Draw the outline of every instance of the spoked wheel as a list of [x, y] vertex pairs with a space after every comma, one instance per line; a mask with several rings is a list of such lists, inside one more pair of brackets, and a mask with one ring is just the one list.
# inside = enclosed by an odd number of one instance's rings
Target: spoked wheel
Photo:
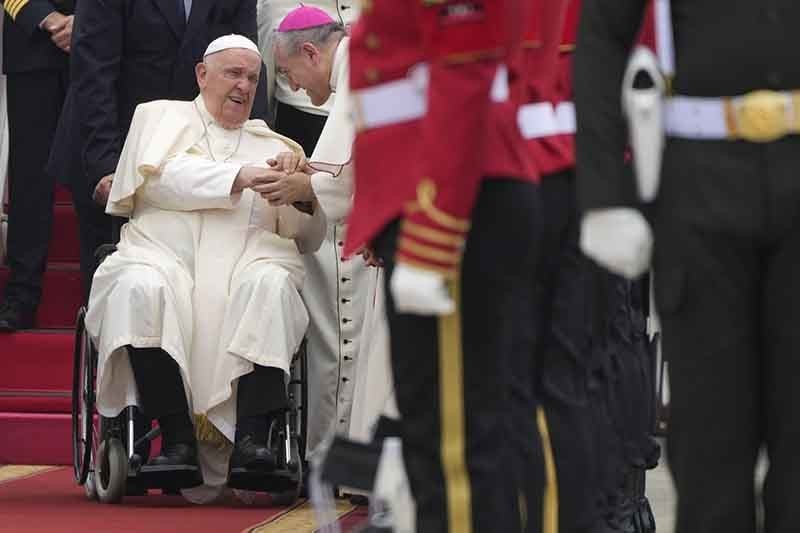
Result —
[[72, 398], [72, 443], [74, 476], [77, 483], [82, 485], [86, 482], [91, 469], [91, 455], [94, 443], [95, 373], [96, 355], [85, 329], [85, 322], [86, 308], [82, 306], [78, 313], [76, 324], [73, 367]]
[[297, 436], [293, 434], [290, 439], [291, 456], [282, 458], [287, 468], [294, 474], [293, 478], [297, 480], [296, 484], [290, 489], [278, 492], [270, 492], [272, 506], [288, 506], [293, 504], [303, 495], [304, 483], [304, 463], [301, 459], [299, 452], [300, 448]]
[[118, 438], [112, 437], [102, 441], [97, 451], [94, 479], [99, 501], [103, 503], [120, 503], [125, 495], [128, 475], [128, 460], [124, 446]]
[[305, 446], [307, 427], [308, 384], [305, 342], [294, 357], [292, 364], [291, 375], [288, 390], [289, 401], [291, 408], [287, 416], [289, 439], [289, 449], [282, 451], [284, 465], [297, 479], [296, 485], [290, 490], [271, 494], [273, 505], [290, 505], [297, 501], [303, 494], [304, 489], [305, 451]]
[[290, 429], [293, 437], [292, 444], [295, 448], [293, 453], [287, 459], [289, 469], [303, 468], [305, 459], [305, 444], [307, 440], [307, 432], [308, 380], [306, 349], [306, 343], [304, 342], [293, 359], [291, 370], [291, 378], [289, 383], [288, 392], [289, 403], [291, 407], [289, 418]]

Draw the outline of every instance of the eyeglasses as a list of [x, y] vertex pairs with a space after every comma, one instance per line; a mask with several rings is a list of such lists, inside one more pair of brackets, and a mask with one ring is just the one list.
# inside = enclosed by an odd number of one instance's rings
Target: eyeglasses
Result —
[[337, 164], [319, 161], [308, 161], [307, 166], [311, 169], [317, 172], [322, 172], [330, 174], [334, 178], [339, 176], [342, 172], [345, 166], [349, 164], [352, 160], [351, 156], [345, 163]]

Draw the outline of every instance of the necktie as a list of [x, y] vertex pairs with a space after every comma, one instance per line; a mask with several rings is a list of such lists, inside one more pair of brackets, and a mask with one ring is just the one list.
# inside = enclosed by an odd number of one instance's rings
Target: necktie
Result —
[[178, 10], [181, 20], [185, 22], [188, 21], [191, 12], [192, 0], [176, 0], [178, 5]]

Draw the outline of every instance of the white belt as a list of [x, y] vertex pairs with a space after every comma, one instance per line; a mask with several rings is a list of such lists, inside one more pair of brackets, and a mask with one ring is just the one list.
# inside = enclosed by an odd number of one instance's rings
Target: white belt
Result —
[[[415, 120], [423, 117], [427, 111], [427, 95], [429, 76], [427, 65], [419, 64], [410, 70], [408, 77], [359, 90], [353, 92], [355, 107], [354, 112], [357, 126], [361, 129], [375, 128]], [[509, 97], [508, 72], [504, 65], [499, 65], [490, 92], [490, 99], [494, 102], [502, 102]]]
[[664, 125], [667, 135], [680, 138], [713, 140], [728, 139], [732, 140], [741, 139], [756, 142], [769, 142], [788, 134], [800, 132], [800, 93], [796, 92], [755, 91], [742, 96], [727, 98], [716, 98], [677, 96], [669, 98], [665, 101], [664, 114]]
[[574, 134], [576, 126], [574, 104], [570, 102], [563, 102], [554, 107], [551, 103], [545, 102], [521, 105], [517, 118], [521, 134], [526, 139], [532, 139], [565, 134]]

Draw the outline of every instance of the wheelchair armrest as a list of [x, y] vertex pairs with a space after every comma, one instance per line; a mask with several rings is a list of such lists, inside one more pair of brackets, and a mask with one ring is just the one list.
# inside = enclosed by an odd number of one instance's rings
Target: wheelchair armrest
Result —
[[117, 251], [117, 244], [103, 244], [96, 249], [94, 254], [96, 265], [101, 264], [105, 258]]

